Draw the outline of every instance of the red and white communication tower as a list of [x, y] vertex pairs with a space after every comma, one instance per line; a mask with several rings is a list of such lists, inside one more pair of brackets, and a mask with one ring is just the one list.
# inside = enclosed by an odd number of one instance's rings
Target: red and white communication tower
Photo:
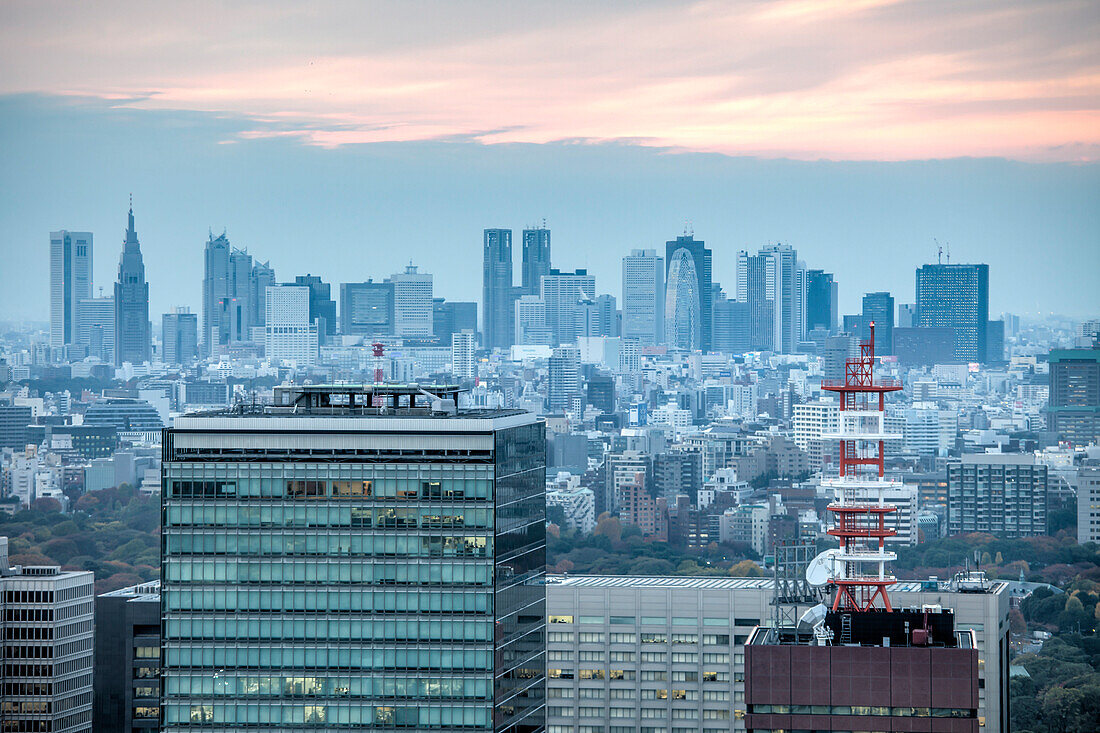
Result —
[[865, 611], [874, 607], [876, 597], [880, 597], [886, 611], [892, 610], [885, 588], [896, 582], [887, 565], [896, 559], [896, 554], [885, 549], [885, 540], [897, 533], [886, 525], [886, 517], [898, 509], [884, 500], [887, 490], [900, 487], [902, 482], [886, 480], [884, 476], [884, 441], [902, 436], [885, 432], [885, 393], [902, 390], [902, 386], [897, 379], [874, 379], [874, 322], [870, 326], [870, 339], [860, 344], [860, 357], [846, 360], [844, 382], [822, 381], [822, 389], [839, 395], [839, 430], [823, 437], [839, 440], [839, 476], [823, 482], [835, 491], [835, 500], [827, 507], [834, 517], [834, 526], [827, 533], [839, 539], [839, 550], [831, 551], [833, 565], [830, 582], [838, 588], [831, 608], [835, 611]]
[[384, 344], [376, 342], [372, 344], [373, 356], [373, 360], [375, 365], [374, 376], [374, 384], [382, 384], [384, 381]]

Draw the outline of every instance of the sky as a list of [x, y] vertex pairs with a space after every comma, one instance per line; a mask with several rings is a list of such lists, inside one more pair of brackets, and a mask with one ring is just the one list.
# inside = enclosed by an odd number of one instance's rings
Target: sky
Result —
[[435, 275], [437, 296], [470, 300], [480, 297], [481, 229], [502, 226], [520, 229], [545, 218], [553, 231], [554, 265], [595, 271], [598, 291], [620, 295], [620, 258], [632, 248], [658, 248], [687, 227], [714, 248], [715, 276], [732, 296], [734, 253], [780, 240], [794, 245], [808, 266], [837, 272], [843, 313], [854, 312], [864, 291], [891, 290], [899, 303], [912, 301], [915, 266], [936, 260], [937, 243], [950, 247], [952, 262], [983, 261], [991, 265], [991, 311], [1100, 315], [1100, 4], [1089, 1], [794, 0], [731, 2], [363, 2], [69, 3], [7, 0], [0, 13], [0, 318], [46, 319], [48, 291], [48, 231], [63, 228], [95, 232], [96, 283], [109, 289], [114, 276], [131, 191], [151, 289], [151, 314], [200, 301], [203, 244], [211, 228], [274, 266], [280, 280], [309, 272], [337, 282], [384, 277], [411, 261]]

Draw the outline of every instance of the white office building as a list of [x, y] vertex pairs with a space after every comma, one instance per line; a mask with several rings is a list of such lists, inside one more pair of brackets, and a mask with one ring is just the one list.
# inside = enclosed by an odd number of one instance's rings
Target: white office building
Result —
[[430, 337], [434, 334], [433, 303], [433, 279], [431, 274], [419, 273], [417, 267], [410, 264], [403, 273], [395, 273], [386, 281], [394, 284], [394, 332], [396, 336], [419, 337]]
[[289, 362], [299, 367], [311, 366], [317, 363], [319, 348], [318, 324], [309, 322], [309, 306], [310, 288], [305, 286], [278, 285], [267, 287], [265, 307], [266, 317], [264, 329], [265, 337], [265, 357], [271, 363]]

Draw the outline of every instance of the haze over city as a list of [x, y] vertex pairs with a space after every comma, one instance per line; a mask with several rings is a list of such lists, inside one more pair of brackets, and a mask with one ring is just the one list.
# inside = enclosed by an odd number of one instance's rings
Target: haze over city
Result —
[[186, 0], [177, 3], [0, 1], [0, 731], [78, 733], [311, 733], [364, 730], [415, 733], [1039, 733], [1100, 732], [1100, 4], [1095, 0], [406, 0]]
[[[285, 268], [335, 279], [382, 277], [412, 260], [437, 276], [437, 290], [451, 298], [474, 298], [481, 228], [549, 222], [561, 267], [589, 267], [609, 293], [619, 290], [618, 258], [634, 247], [655, 247], [689, 226], [715, 250], [715, 280], [730, 281], [736, 250], [787, 242], [847, 283], [866, 278], [868, 288], [912, 293], [912, 268], [935, 257], [938, 239], [956, 262], [988, 262], [996, 275], [993, 309], [1089, 315], [1100, 307], [1088, 275], [1100, 268], [1098, 61], [1094, 40], [1100, 27], [1094, 3], [1083, 2], [969, 4], [894, 2], [818, 3], [793, 1], [773, 3], [524, 3], [415, 3], [378, 7], [352, 3], [189, 4], [186, 11], [141, 3], [69, 6], [7, 2], [0, 34], [0, 146], [4, 159], [0, 239], [6, 261], [0, 315], [21, 320], [45, 317], [43, 232], [60, 228], [92, 230], [104, 244], [120, 235], [130, 192], [145, 243], [154, 312], [198, 302], [202, 244], [210, 228]], [[114, 258], [100, 256], [93, 280], [110, 283]], [[856, 307], [856, 287], [841, 289], [842, 306]]]

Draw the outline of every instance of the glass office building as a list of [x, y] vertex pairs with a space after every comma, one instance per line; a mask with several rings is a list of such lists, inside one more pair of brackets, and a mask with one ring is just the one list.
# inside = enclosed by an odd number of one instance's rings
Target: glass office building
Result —
[[515, 410], [455, 410], [456, 389], [379, 386], [278, 388], [279, 406], [181, 417], [165, 432], [163, 470], [163, 653], [162, 730], [272, 731], [350, 729], [542, 731], [544, 727], [545, 513], [545, 431], [533, 415]]

